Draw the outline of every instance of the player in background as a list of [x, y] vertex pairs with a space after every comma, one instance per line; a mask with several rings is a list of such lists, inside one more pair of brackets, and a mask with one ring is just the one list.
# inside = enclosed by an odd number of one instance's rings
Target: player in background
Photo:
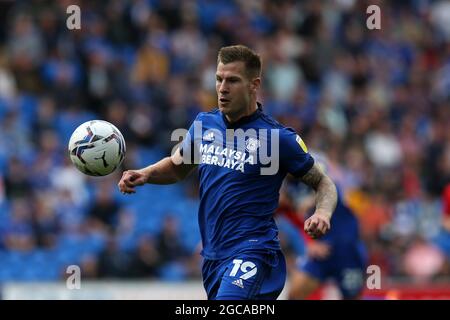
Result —
[[[309, 297], [328, 281], [334, 281], [343, 299], [356, 299], [360, 298], [365, 285], [365, 277], [367, 265], [367, 258], [366, 249], [359, 235], [359, 226], [357, 218], [350, 208], [346, 205], [341, 194], [338, 189], [338, 197], [336, 209], [331, 220], [333, 227], [330, 232], [319, 239], [312, 239], [303, 233], [303, 215], [310, 216], [313, 203], [313, 199], [309, 191], [301, 190], [302, 196], [296, 198], [301, 202], [297, 210], [280, 210], [279, 212], [298, 228], [306, 246], [306, 255], [298, 257], [296, 266], [291, 277], [289, 299], [305, 299]], [[315, 161], [327, 174], [330, 163], [323, 154], [312, 152]]]
[[[261, 84], [261, 61], [259, 55], [243, 45], [223, 47], [219, 52], [216, 76], [216, 90], [218, 98], [218, 108], [210, 112], [201, 112], [196, 118], [183, 142], [173, 155], [143, 169], [125, 171], [118, 185], [121, 192], [128, 194], [136, 192], [136, 187], [147, 183], [156, 184], [171, 184], [182, 180], [198, 166], [200, 201], [198, 219], [201, 234], [203, 263], [202, 268], [203, 283], [209, 299], [276, 299], [284, 287], [286, 276], [285, 260], [279, 244], [278, 229], [273, 216], [278, 205], [279, 190], [286, 175], [290, 173], [315, 190], [315, 212], [305, 223], [305, 230], [311, 237], [320, 237], [330, 230], [330, 220], [336, 205], [337, 194], [334, 183], [314, 162], [300, 136], [293, 130], [283, 126], [264, 113], [261, 105], [257, 100], [257, 93]], [[269, 164], [262, 162], [260, 151], [265, 144], [271, 151], [271, 164], [277, 169], [269, 174], [263, 173]], [[230, 142], [224, 139], [230, 131], [235, 133], [239, 130], [248, 134], [243, 145], [238, 143], [234, 137]], [[278, 146], [273, 151], [271, 146]]]
[[442, 195], [442, 214], [441, 227], [438, 234], [434, 237], [433, 241], [441, 251], [445, 254], [447, 267], [450, 269], [450, 182], [444, 188]]

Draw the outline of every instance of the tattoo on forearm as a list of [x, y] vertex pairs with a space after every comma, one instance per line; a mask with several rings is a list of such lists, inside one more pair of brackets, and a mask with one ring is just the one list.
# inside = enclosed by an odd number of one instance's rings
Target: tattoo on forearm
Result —
[[324, 175], [324, 173], [315, 165], [313, 165], [313, 166], [301, 179], [305, 184], [311, 187], [315, 190], [317, 190], [317, 188]]
[[335, 210], [337, 202], [337, 195], [336, 188], [334, 184], [328, 177], [324, 177], [316, 192], [317, 193], [316, 206], [317, 209], [321, 208], [331, 213]]
[[150, 174], [149, 176], [153, 178], [158, 177], [160, 174], [159, 170], [156, 168], [152, 168], [151, 172], [150, 170]]
[[334, 184], [329, 177], [324, 174], [319, 167], [315, 165], [302, 177], [302, 181], [309, 186], [313, 188], [316, 192], [316, 208], [325, 210], [328, 212], [334, 212], [337, 202], [337, 193], [336, 188]]

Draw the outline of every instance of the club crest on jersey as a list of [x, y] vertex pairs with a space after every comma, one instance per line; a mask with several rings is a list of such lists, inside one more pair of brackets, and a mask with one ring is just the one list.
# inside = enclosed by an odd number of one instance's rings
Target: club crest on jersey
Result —
[[255, 138], [249, 137], [246, 142], [246, 150], [250, 153], [254, 153], [260, 146], [260, 142], [259, 140]]
[[214, 141], [215, 137], [214, 136], [214, 132], [208, 132], [203, 135], [203, 140], [209, 142], [210, 142]]

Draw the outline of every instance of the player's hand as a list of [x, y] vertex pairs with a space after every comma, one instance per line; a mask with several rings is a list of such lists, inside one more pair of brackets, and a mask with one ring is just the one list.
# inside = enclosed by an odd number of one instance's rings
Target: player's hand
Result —
[[304, 226], [304, 230], [308, 235], [314, 239], [322, 236], [327, 233], [330, 228], [330, 218], [331, 214], [328, 214], [324, 212], [317, 210], [316, 211], [310, 218], [309, 218], [305, 221]]
[[119, 190], [124, 194], [129, 194], [134, 193], [136, 192], [135, 187], [143, 185], [147, 182], [148, 178], [146, 174], [139, 170], [127, 170], [129, 171], [124, 171], [121, 179], [118, 184]]
[[331, 251], [330, 245], [323, 241], [312, 241], [307, 243], [307, 254], [312, 258], [321, 260], [327, 258], [329, 255]]

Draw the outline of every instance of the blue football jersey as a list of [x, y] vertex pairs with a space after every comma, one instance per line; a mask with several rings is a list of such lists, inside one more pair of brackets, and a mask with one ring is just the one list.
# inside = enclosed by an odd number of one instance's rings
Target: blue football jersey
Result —
[[[241, 119], [234, 123], [229, 123], [225, 116], [218, 110], [198, 114], [181, 146], [181, 151], [184, 158], [199, 164], [200, 200], [198, 219], [203, 246], [202, 255], [208, 259], [224, 259], [238, 252], [258, 250], [280, 250], [277, 227], [273, 215], [278, 205], [280, 187], [287, 173], [301, 178], [313, 165], [314, 161], [299, 135], [292, 129], [283, 126], [259, 109], [252, 114]], [[244, 137], [238, 138], [236, 133], [244, 133]]]

